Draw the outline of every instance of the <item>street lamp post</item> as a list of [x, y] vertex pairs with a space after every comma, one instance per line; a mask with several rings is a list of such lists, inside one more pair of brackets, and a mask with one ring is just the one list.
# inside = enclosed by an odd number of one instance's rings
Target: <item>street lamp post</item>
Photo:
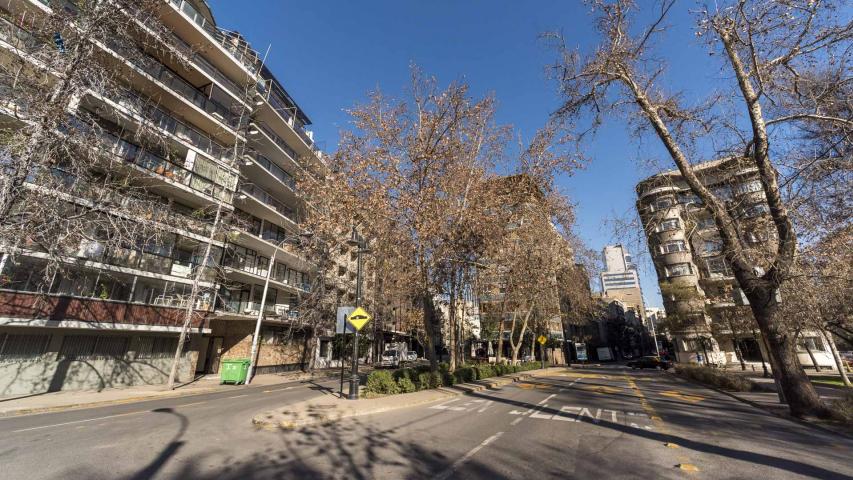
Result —
[[290, 243], [299, 238], [308, 238], [312, 235], [309, 233], [304, 233], [297, 236], [286, 237], [277, 244], [269, 263], [256, 322], [250, 355], [250, 361], [246, 380], [246, 384], [250, 383], [253, 377], [254, 372], [256, 368], [256, 360], [258, 355], [259, 341], [259, 337], [264, 315], [265, 305], [272, 272], [274, 268], [278, 249], [282, 247], [285, 243]]
[[[364, 248], [364, 240], [357, 232], [355, 226], [353, 226], [351, 238], [346, 242], [351, 246], [357, 248], [357, 268], [356, 291], [356, 299], [355, 297], [356, 308], [360, 307], [362, 294], [363, 268], [363, 254], [370, 252]], [[358, 350], [359, 330], [355, 329], [353, 345], [352, 366], [348, 399], [353, 400], [357, 400], [359, 395], [358, 356]]]

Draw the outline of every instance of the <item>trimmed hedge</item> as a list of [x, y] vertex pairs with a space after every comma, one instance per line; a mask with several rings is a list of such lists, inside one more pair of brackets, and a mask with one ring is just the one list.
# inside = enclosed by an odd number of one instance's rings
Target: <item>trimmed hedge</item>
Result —
[[676, 374], [693, 380], [726, 390], [745, 392], [756, 390], [757, 385], [745, 377], [735, 374], [729, 373], [724, 370], [692, 364], [677, 364], [675, 368]]
[[539, 362], [528, 362], [515, 365], [501, 364], [497, 365], [485, 364], [473, 364], [461, 365], [451, 374], [448, 363], [440, 363], [438, 372], [430, 372], [429, 365], [423, 365], [398, 369], [392, 372], [387, 370], [374, 370], [368, 376], [365, 388], [368, 393], [379, 395], [385, 395], [399, 393], [408, 393], [416, 391], [437, 388], [443, 386], [452, 386], [458, 383], [467, 383], [472, 381], [537, 369], [541, 366]]

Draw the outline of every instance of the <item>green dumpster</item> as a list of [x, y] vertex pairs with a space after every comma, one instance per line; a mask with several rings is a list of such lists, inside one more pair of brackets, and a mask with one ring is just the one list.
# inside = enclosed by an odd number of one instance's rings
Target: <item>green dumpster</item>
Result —
[[240, 384], [245, 384], [246, 382], [250, 359], [227, 359], [222, 361], [220, 371], [220, 383], [223, 384], [227, 383]]

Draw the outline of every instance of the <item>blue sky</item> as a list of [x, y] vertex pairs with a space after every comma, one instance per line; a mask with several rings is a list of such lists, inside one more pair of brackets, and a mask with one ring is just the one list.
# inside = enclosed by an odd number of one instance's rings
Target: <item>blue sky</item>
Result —
[[[407, 87], [412, 62], [444, 84], [462, 78], [470, 84], [473, 96], [494, 92], [499, 102], [498, 123], [513, 125], [524, 138], [529, 138], [559, 104], [554, 85], [546, 79], [545, 66], [554, 60], [554, 53], [538, 38], [542, 32], [561, 30], [571, 44], [587, 50], [595, 44], [590, 18], [581, 2], [564, 1], [456, 0], [409, 1], [399, 0], [332, 1], [248, 0], [209, 0], [220, 27], [241, 31], [262, 55], [270, 47], [267, 64], [313, 122], [315, 136], [327, 151], [335, 148], [339, 130], [348, 126], [348, 117], [344, 110], [365, 99], [366, 92], [377, 88], [396, 96]], [[637, 157], [663, 156], [655, 138], [640, 143], [630, 137], [623, 119], [612, 117], [589, 145], [590, 164], [572, 177], [563, 178], [559, 183], [577, 205], [577, 233], [596, 251], [615, 240], [607, 219], [624, 215], [634, 209], [634, 187], [638, 180], [656, 172], [642, 169]], [[703, 91], [720, 72], [693, 33], [693, 19], [687, 8], [694, 3], [684, 1], [670, 19], [671, 28], [664, 52], [673, 67], [664, 82], [689, 94]], [[641, 279], [647, 304], [661, 306], [655, 275], [646, 252], [631, 252], [641, 259]]]

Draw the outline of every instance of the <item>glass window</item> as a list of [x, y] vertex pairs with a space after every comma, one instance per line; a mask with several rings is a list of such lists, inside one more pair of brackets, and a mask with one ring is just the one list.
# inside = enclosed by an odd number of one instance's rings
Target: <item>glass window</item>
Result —
[[762, 203], [758, 203], [748, 206], [743, 209], [743, 216], [746, 218], [751, 218], [759, 216], [764, 214], [769, 213], [769, 208], [766, 204]]
[[808, 337], [800, 338], [797, 343], [799, 351], [803, 352], [807, 351], [807, 348], [812, 351], [825, 352], [825, 347], [823, 341], [819, 337], [813, 336]]
[[695, 194], [691, 192], [680, 192], [677, 196], [679, 205], [680, 204], [688, 205], [691, 204], [701, 205], [702, 203], [701, 199]]
[[707, 254], [715, 253], [719, 253], [722, 249], [722, 241], [719, 239], [706, 239], [703, 243], [703, 252]]
[[666, 253], [683, 252], [687, 251], [686, 243], [682, 240], [673, 240], [665, 243], [661, 245], [661, 249], [662, 253]]
[[712, 276], [732, 276], [732, 272], [730, 267], [728, 263], [724, 257], [714, 257], [706, 260], [707, 267], [709, 272]]
[[672, 197], [660, 197], [655, 202], [655, 209], [659, 210], [661, 209], [665, 209], [674, 205], [676, 203]]
[[666, 266], [666, 272], [668, 277], [683, 276], [692, 274], [692, 268], [690, 263], [678, 263]]
[[697, 220], [697, 230], [703, 230], [712, 228], [716, 228], [716, 224], [713, 218], [708, 217], [704, 217]]
[[660, 232], [665, 231], [674, 230], [678, 229], [680, 224], [678, 219], [674, 218], [672, 219], [666, 219], [660, 222], [658, 226], [658, 231]]
[[762, 191], [762, 186], [759, 180], [753, 180], [748, 182], [735, 185], [733, 190], [737, 194], [741, 194]]

